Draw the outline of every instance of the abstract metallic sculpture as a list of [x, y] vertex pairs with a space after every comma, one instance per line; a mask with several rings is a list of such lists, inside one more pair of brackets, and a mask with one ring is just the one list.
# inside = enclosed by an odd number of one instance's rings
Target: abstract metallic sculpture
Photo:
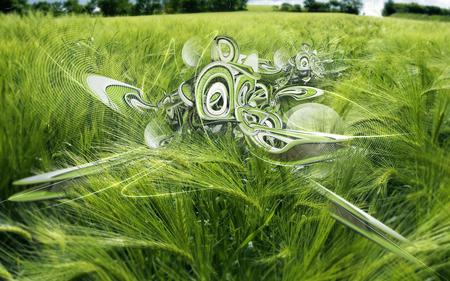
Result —
[[[214, 39], [211, 50], [211, 62], [207, 65], [193, 78], [180, 84], [177, 90], [167, 95], [155, 105], [145, 102], [140, 89], [103, 76], [91, 75], [87, 76], [87, 86], [98, 99], [113, 110], [124, 113], [128, 110], [135, 110], [143, 113], [151, 111], [164, 111], [174, 131], [187, 119], [194, 126], [205, 126], [219, 130], [223, 123], [230, 122], [235, 123], [251, 147], [270, 161], [282, 164], [307, 164], [324, 160], [329, 157], [324, 151], [335, 148], [338, 143], [349, 141], [353, 137], [322, 132], [299, 130], [291, 127], [289, 115], [284, 123], [280, 106], [281, 100], [290, 99], [298, 103], [322, 96], [325, 91], [304, 84], [323, 76], [324, 69], [315, 52], [310, 50], [309, 46], [303, 45], [302, 50], [283, 65], [276, 65], [267, 60], [258, 59], [256, 55], [241, 55], [238, 46], [230, 37], [220, 36]], [[154, 136], [146, 135], [147, 144], [154, 148], [169, 140], [171, 136]], [[146, 132], [152, 132], [150, 127]], [[321, 149], [315, 149], [320, 144]]]
[[[130, 112], [138, 112], [142, 114], [160, 113], [164, 115], [174, 134], [183, 126], [206, 128], [213, 132], [220, 132], [226, 123], [234, 125], [234, 135], [244, 137], [254, 155], [275, 164], [301, 166], [330, 159], [330, 153], [356, 137], [320, 131], [312, 131], [307, 122], [314, 123], [314, 115], [322, 115], [321, 126], [331, 128], [339, 119], [338, 113], [325, 105], [309, 102], [325, 95], [325, 91], [305, 84], [323, 77], [325, 73], [324, 63], [308, 45], [304, 45], [295, 56], [285, 59], [280, 51], [275, 53], [273, 63], [268, 60], [258, 58], [257, 54], [245, 55], [241, 54], [238, 46], [234, 40], [225, 36], [218, 36], [213, 41], [211, 48], [211, 62], [205, 66], [192, 78], [181, 83], [176, 90], [166, 95], [155, 105], [146, 101], [140, 89], [110, 78], [94, 74], [88, 75], [85, 82], [87, 87], [96, 98], [113, 110], [125, 115]], [[409, 260], [416, 261], [414, 257], [401, 249], [386, 236], [389, 236], [403, 242], [407, 241], [404, 237], [333, 192], [313, 180], [315, 190], [334, 203], [336, 207], [333, 216], [348, 226], [374, 241]], [[101, 165], [116, 160], [111, 157], [82, 165], [59, 170], [30, 177], [14, 182], [17, 186], [61, 181], [102, 172]], [[173, 135], [158, 134], [154, 122], [150, 122], [144, 132], [145, 143], [152, 149], [161, 147], [170, 142]], [[187, 41], [183, 49], [183, 59], [186, 65], [192, 67], [197, 65], [199, 58], [192, 56], [192, 42]]]

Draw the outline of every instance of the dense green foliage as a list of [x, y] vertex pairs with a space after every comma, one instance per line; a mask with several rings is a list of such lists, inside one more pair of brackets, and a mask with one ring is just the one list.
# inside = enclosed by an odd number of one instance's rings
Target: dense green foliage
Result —
[[392, 0], [388, 0], [385, 4], [382, 12], [383, 16], [389, 16], [396, 13], [409, 14], [413, 14], [436, 15], [443, 15], [450, 16], [450, 9], [447, 9], [436, 6], [420, 5], [416, 3], [396, 3]]
[[19, 12], [24, 10], [27, 6], [27, 0], [2, 0], [0, 3], [0, 12], [6, 13], [11, 12]]
[[98, 0], [98, 5], [103, 14], [107, 16], [124, 15], [126, 15], [130, 13], [132, 6], [132, 4], [127, 0], [113, 0], [115, 1], [107, 0]]
[[147, 15], [165, 13], [189, 13], [213, 11], [233, 11], [244, 10], [246, 7], [247, 0], [162, 0], [138, 0], [134, 1], [126, 0], [90, 0], [85, 5], [81, 5], [78, 0], [50, 1], [40, 1], [28, 4], [27, 0], [3, 0], [0, 3], [0, 12], [7, 13], [13, 12], [21, 14], [24, 14], [36, 11], [57, 16], [65, 14], [80, 14], [84, 13], [91, 14], [102, 14], [106, 16], [129, 15]]
[[395, 13], [390, 16], [395, 18], [410, 19], [417, 20], [434, 21], [449, 22], [450, 20], [450, 16], [440, 15], [435, 15], [417, 14], [399, 13]]
[[[450, 51], [448, 44], [450, 25], [446, 23], [359, 17], [351, 15], [241, 12], [145, 17], [96, 18], [85, 16], [68, 17], [0, 15], [0, 208], [2, 215], [0, 223], [0, 279], [13, 280], [383, 280], [445, 280], [450, 274], [450, 154]], [[183, 69], [180, 54], [183, 43], [194, 35], [206, 46], [216, 33], [234, 36], [243, 51], [258, 50], [261, 57], [270, 58], [279, 47], [297, 49], [303, 41], [345, 64], [346, 70], [339, 78], [326, 79], [317, 85], [329, 91], [325, 103], [335, 108], [348, 125], [348, 131], [367, 135], [394, 134], [390, 137], [356, 142], [334, 161], [299, 169], [273, 166], [248, 153], [245, 143], [234, 138], [230, 131], [219, 136], [205, 131], [182, 132], [167, 149], [151, 150], [142, 145], [142, 132], [147, 120], [119, 117], [90, 96], [78, 81], [87, 72], [99, 73], [141, 87], [152, 102], [162, 96], [161, 89], [173, 90], [195, 71]], [[68, 192], [68, 199], [21, 203], [2, 201], [23, 188], [11, 185], [13, 181], [31, 174], [94, 160], [112, 154], [120, 154], [128, 163], [87, 179], [64, 183], [56, 188]], [[392, 227], [412, 242], [399, 245], [426, 265], [413, 263], [397, 256], [334, 220], [328, 212], [334, 207], [312, 189], [311, 179], [318, 181]]]
[[[309, 12], [337, 12], [353, 14], [359, 14], [362, 7], [362, 3], [361, 0], [331, 0], [327, 2], [318, 2], [314, 0], [304, 0], [304, 6], [305, 10]], [[282, 3], [279, 7], [274, 5], [274, 10], [286, 11], [295, 12], [301, 12], [302, 8], [300, 4], [294, 4], [294, 5], [287, 3]]]

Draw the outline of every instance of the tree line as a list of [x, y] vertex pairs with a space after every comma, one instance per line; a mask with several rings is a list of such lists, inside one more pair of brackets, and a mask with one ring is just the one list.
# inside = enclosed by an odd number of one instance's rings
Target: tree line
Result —
[[246, 8], [247, 0], [135, 0], [133, 3], [128, 0], [90, 0], [85, 4], [80, 4], [78, 0], [64, 0], [52, 2], [40, 1], [34, 3], [30, 3], [26, 0], [0, 0], [0, 12], [9, 13], [13, 12], [23, 14], [30, 12], [37, 11], [47, 14], [59, 15], [66, 14], [101, 14], [106, 16], [127, 15], [145, 15], [165, 13], [189, 13], [213, 11], [232, 11], [243, 10]]
[[420, 5], [416, 3], [396, 3], [392, 0], [388, 0], [385, 4], [382, 12], [383, 16], [389, 16], [396, 13], [410, 13], [415, 14], [438, 15], [445, 15], [450, 16], [450, 9], [441, 8], [436, 6]]
[[309, 12], [338, 12], [354, 14], [359, 14], [363, 5], [361, 0], [331, 0], [327, 2], [319, 2], [315, 0], [305, 0], [303, 7], [299, 4], [295, 4], [293, 5], [288, 3], [284, 3], [279, 6], [273, 6], [273, 9], [276, 10], [290, 12], [300, 12], [304, 11]]

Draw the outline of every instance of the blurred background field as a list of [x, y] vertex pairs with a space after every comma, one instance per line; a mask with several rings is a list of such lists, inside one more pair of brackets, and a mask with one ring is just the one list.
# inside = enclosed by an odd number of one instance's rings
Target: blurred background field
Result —
[[274, 10], [273, 6], [269, 5], [247, 5], [247, 11], [254, 12], [273, 12]]
[[427, 20], [438, 21], [449, 22], [450, 20], [450, 16], [429, 15], [410, 14], [406, 13], [405, 13], [395, 13], [397, 14], [393, 14], [392, 17], [399, 18], [407, 19], [420, 20]]
[[[38, 14], [26, 15], [0, 15], [0, 209], [1, 262], [0, 279], [12, 280], [447, 280], [450, 275], [450, 156], [450, 47], [450, 24], [446, 22], [363, 17], [352, 15], [271, 12], [271, 7], [261, 6], [238, 12], [103, 18], [84, 15], [55, 17]], [[185, 163], [193, 157], [211, 159], [212, 164], [186, 166], [187, 174], [180, 170], [172, 171], [165, 184], [175, 187], [201, 185], [190, 177], [217, 187], [214, 191], [194, 193], [173, 198], [135, 200], [124, 198], [116, 188], [66, 204], [54, 206], [55, 201], [16, 203], [5, 200], [23, 188], [11, 185], [13, 181], [32, 174], [97, 159], [111, 143], [121, 144], [121, 149], [130, 149], [116, 136], [136, 133], [139, 120], [123, 122], [88, 95], [71, 77], [77, 73], [67, 73], [61, 69], [91, 71], [115, 78], [149, 91], [148, 99], [155, 102], [162, 89], [173, 90], [188, 76], [180, 56], [183, 43], [195, 35], [206, 45], [217, 33], [232, 36], [247, 53], [255, 51], [263, 58], [271, 58], [275, 50], [282, 47], [298, 48], [302, 42], [345, 62], [347, 69], [338, 79], [326, 79], [318, 85], [368, 108], [373, 115], [361, 116], [362, 121], [385, 120], [372, 127], [363, 128], [369, 134], [383, 130], [402, 134], [394, 140], [374, 144], [334, 162], [316, 166], [305, 172], [325, 174], [319, 179], [333, 190], [362, 208], [410, 239], [412, 244], [401, 246], [428, 266], [415, 264], [396, 256], [333, 220], [328, 213], [328, 204], [313, 192], [286, 167], [277, 168], [256, 159], [249, 162], [239, 153], [243, 148], [228, 135], [218, 139], [214, 144], [199, 137], [188, 142], [187, 149], [174, 149], [179, 161]], [[76, 184], [79, 193], [99, 190], [151, 166], [154, 156], [146, 156], [147, 160], [116, 174], [109, 174]], [[152, 188], [153, 181], [141, 180], [141, 189]], [[77, 49], [73, 42], [88, 45], [88, 49]], [[340, 101], [342, 112], [353, 104]], [[167, 175], [155, 173], [153, 180]]]

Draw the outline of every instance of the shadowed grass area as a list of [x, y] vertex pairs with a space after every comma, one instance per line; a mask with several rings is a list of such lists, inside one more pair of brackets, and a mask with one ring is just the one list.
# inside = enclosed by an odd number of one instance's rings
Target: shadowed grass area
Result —
[[[106, 168], [104, 173], [81, 180], [61, 183], [56, 190], [67, 192], [67, 198], [37, 202], [19, 203], [3, 202], [0, 208], [8, 223], [0, 224], [1, 252], [0, 278], [24, 280], [411, 280], [444, 280], [449, 276], [450, 236], [450, 156], [450, 66], [450, 25], [446, 23], [381, 19], [335, 14], [250, 12], [140, 17], [96, 18], [89, 17], [0, 16], [0, 199], [4, 200], [24, 188], [11, 185], [13, 181], [32, 174], [118, 155], [125, 164]], [[271, 58], [277, 48], [298, 49], [302, 42], [308, 43], [347, 67], [340, 77], [324, 79], [317, 85], [327, 90], [325, 103], [335, 109], [345, 122], [347, 131], [359, 135], [396, 135], [388, 138], [359, 140], [341, 152], [336, 160], [299, 169], [274, 166], [249, 154], [243, 140], [236, 140], [230, 127], [218, 136], [204, 130], [188, 132], [176, 137], [167, 149], [152, 151], [143, 146], [142, 134], [148, 119], [118, 116], [91, 97], [81, 82], [85, 73], [99, 73], [142, 88], [150, 101], [155, 102], [163, 95], [163, 89], [172, 90], [196, 71], [184, 69], [180, 53], [184, 42], [195, 35], [206, 46], [217, 33], [234, 37], [244, 53], [258, 51], [260, 57]], [[406, 237], [411, 243], [398, 243], [405, 252], [419, 259], [421, 263], [408, 261], [337, 222], [332, 216], [340, 210], [315, 190], [314, 182], [318, 182], [364, 210]], [[348, 218], [344, 223], [354, 224], [359, 222]], [[160, 116], [151, 116], [162, 123]]]

